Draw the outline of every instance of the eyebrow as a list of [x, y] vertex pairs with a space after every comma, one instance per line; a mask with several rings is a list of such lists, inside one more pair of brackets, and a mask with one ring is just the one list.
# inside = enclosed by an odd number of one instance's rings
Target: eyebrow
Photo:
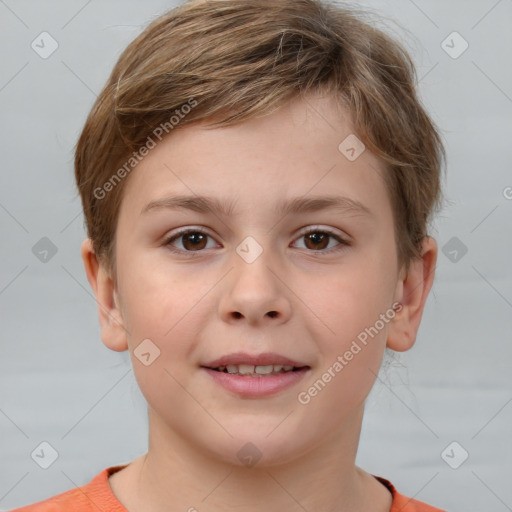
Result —
[[[290, 214], [294, 214], [310, 212], [315, 212], [326, 209], [331, 209], [346, 214], [358, 215], [371, 217], [375, 217], [374, 213], [366, 206], [357, 200], [342, 196], [310, 196], [306, 197], [297, 197], [280, 204], [274, 210], [277, 215], [282, 216]], [[235, 204], [231, 201], [222, 201], [216, 198], [207, 196], [173, 196], [151, 201], [141, 210], [141, 215], [159, 209], [186, 209], [202, 213], [214, 212], [228, 217], [234, 215]]]

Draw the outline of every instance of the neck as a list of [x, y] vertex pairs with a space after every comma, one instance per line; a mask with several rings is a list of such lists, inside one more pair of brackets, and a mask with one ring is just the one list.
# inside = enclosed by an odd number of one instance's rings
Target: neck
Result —
[[168, 428], [159, 416], [150, 408], [149, 412], [150, 430], [148, 453], [138, 458], [125, 469], [110, 478], [111, 488], [129, 511], [169, 512], [169, 504], [173, 503], [173, 510], [204, 510], [220, 512], [232, 507], [241, 512], [322, 510], [332, 512], [353, 512], [370, 508], [377, 510], [375, 499], [387, 501], [382, 511], [388, 511], [392, 500], [389, 492], [372, 477], [355, 466], [355, 459], [361, 426], [363, 407], [344, 427], [308, 451], [290, 461], [261, 466], [245, 467], [222, 461], [212, 453], [205, 453], [192, 443]]

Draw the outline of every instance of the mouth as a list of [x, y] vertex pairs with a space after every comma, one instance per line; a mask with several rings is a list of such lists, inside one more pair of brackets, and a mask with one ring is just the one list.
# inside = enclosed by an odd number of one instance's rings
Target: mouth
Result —
[[235, 395], [245, 398], [260, 398], [273, 395], [295, 385], [302, 380], [311, 368], [310, 366], [277, 354], [266, 353], [255, 356], [243, 353], [238, 353], [225, 356], [200, 366], [212, 378], [214, 382]]
[[310, 368], [310, 366], [281, 355], [269, 352], [255, 355], [240, 352], [227, 355], [214, 360], [202, 365], [204, 368], [224, 373], [235, 375], [257, 377], [262, 377], [297, 371]]
[[215, 368], [207, 367], [208, 369], [223, 373], [227, 373], [233, 375], [248, 377], [265, 377], [279, 375], [285, 373], [298, 371], [309, 368], [309, 366], [300, 366], [300, 367], [289, 365], [259, 365], [242, 364], [238, 365], [234, 365], [220, 366]]

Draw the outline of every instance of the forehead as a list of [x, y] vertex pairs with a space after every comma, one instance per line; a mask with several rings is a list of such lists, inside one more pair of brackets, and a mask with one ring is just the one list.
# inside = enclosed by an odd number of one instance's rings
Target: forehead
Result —
[[226, 127], [212, 128], [204, 124], [193, 124], [177, 129], [159, 143], [142, 160], [131, 173], [125, 187], [121, 209], [138, 215], [150, 205], [164, 201], [173, 196], [207, 196], [216, 201], [219, 208], [231, 206], [231, 214], [265, 208], [281, 214], [284, 207], [283, 198], [312, 197], [336, 194], [341, 195], [382, 215], [391, 213], [383, 177], [384, 165], [357, 140], [348, 113], [330, 96], [313, 96], [306, 99], [296, 99], [272, 114]]

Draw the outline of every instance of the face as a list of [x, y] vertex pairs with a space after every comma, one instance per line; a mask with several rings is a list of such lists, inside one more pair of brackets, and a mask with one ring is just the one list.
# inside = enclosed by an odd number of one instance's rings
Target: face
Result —
[[[203, 125], [187, 126], [172, 133], [147, 155], [127, 179], [116, 234], [117, 282], [116, 301], [122, 326], [116, 336], [104, 333], [103, 341], [114, 350], [129, 349], [138, 384], [150, 407], [150, 433], [179, 438], [216, 458], [242, 465], [239, 449], [249, 442], [256, 446], [262, 464], [286, 463], [328, 441], [333, 442], [359, 416], [380, 367], [387, 337], [395, 322], [392, 304], [401, 299], [391, 206], [383, 180], [383, 165], [367, 150], [359, 154], [354, 143], [338, 147], [353, 131], [348, 115], [329, 97], [312, 96], [307, 102], [298, 99], [271, 115], [230, 127], [211, 129]], [[283, 374], [258, 377], [234, 376], [204, 367], [234, 365], [237, 371], [253, 370], [242, 366], [244, 356], [257, 367], [283, 363], [285, 357], [296, 369]], [[197, 207], [199, 198], [211, 198], [231, 212]], [[339, 200], [329, 206], [313, 199]], [[176, 201], [177, 196], [191, 196], [194, 201]], [[285, 210], [295, 199], [301, 208]], [[225, 357], [242, 353], [241, 359], [221, 360]], [[271, 352], [268, 359], [257, 358]]]

